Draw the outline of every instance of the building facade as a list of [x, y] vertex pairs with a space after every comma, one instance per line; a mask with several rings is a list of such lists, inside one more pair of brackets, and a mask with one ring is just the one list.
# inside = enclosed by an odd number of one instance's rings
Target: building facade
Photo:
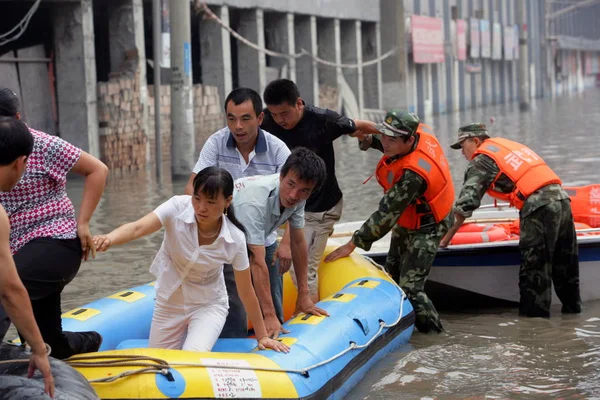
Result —
[[[238, 86], [249, 86], [261, 93], [270, 80], [284, 76], [297, 82], [304, 100], [357, 117], [377, 120], [388, 108], [406, 108], [425, 118], [432, 114], [558, 95], [595, 86], [600, 69], [600, 1], [477, 0], [206, 0], [210, 12], [197, 0], [161, 0], [161, 61], [154, 63], [152, 0], [0, 0], [7, 13], [0, 25], [0, 33], [19, 27], [0, 41], [0, 85], [14, 89], [22, 98], [24, 118], [30, 125], [61, 137], [101, 158], [114, 170], [140, 169], [152, 164], [155, 158], [154, 114], [161, 114], [162, 160], [167, 166], [186, 158], [178, 167], [192, 165], [207, 136], [225, 124], [222, 101], [229, 91]], [[185, 89], [193, 103], [193, 110], [185, 118], [193, 127], [193, 137], [180, 140], [178, 131], [171, 132], [171, 82], [177, 82], [181, 73], [170, 61], [173, 24], [169, 9], [182, 3], [190, 5], [190, 42], [184, 43], [185, 73], [190, 75], [191, 86]], [[161, 67], [160, 110], [154, 110], [154, 67]], [[196, 151], [182, 153], [182, 146]]]

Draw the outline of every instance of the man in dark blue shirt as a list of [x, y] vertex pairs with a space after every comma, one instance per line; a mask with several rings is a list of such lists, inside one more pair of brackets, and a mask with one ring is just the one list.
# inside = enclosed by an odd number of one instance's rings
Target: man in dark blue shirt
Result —
[[[268, 84], [263, 95], [267, 107], [261, 128], [281, 139], [291, 150], [297, 147], [305, 147], [311, 149], [324, 160], [327, 172], [326, 181], [320, 190], [312, 194], [305, 205], [305, 226], [304, 231], [309, 253], [308, 275], [311, 298], [316, 303], [319, 299], [318, 290], [317, 269], [319, 265], [329, 237], [333, 231], [334, 224], [340, 220], [342, 209], [342, 194], [335, 173], [335, 157], [333, 145], [334, 140], [345, 134], [354, 135], [358, 130], [367, 133], [379, 133], [374, 123], [367, 121], [350, 119], [331, 110], [305, 104], [301, 97], [297, 86], [292, 80], [278, 79]], [[289, 250], [289, 235], [286, 233], [277, 252], [285, 258], [289, 258], [285, 252]]]

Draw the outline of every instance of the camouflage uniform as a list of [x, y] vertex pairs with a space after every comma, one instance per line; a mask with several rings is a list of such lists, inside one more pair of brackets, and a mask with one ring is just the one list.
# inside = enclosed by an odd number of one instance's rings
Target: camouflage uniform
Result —
[[[424, 194], [427, 188], [425, 180], [418, 174], [410, 170], [406, 170], [398, 181], [381, 199], [378, 210], [372, 214], [366, 222], [353, 234], [352, 241], [356, 246], [368, 251], [374, 242], [382, 238], [393, 228], [389, 253], [386, 260], [385, 268], [406, 293], [415, 311], [416, 317], [415, 325], [420, 332], [442, 332], [443, 328], [439, 315], [433, 304], [424, 291], [424, 285], [437, 252], [438, 247], [441, 240], [452, 225], [454, 216], [451, 212], [444, 220], [436, 224], [433, 219], [417, 230], [411, 230], [397, 225], [398, 220], [404, 211], [411, 203]], [[370, 136], [359, 145], [363, 151], [370, 147], [383, 151], [379, 138]]]
[[[581, 304], [579, 288], [579, 267], [577, 238], [568, 195], [559, 184], [550, 184], [540, 189], [527, 198], [520, 212], [520, 244], [521, 262], [519, 276], [520, 302], [520, 314], [532, 317], [550, 317], [551, 291], [553, 281], [557, 295], [563, 304], [562, 312], [581, 312]], [[479, 207], [482, 198], [500, 172], [496, 162], [486, 155], [478, 154], [471, 160], [465, 173], [464, 184], [454, 208], [454, 212], [467, 218], [471, 216], [473, 211]], [[495, 183], [495, 190], [509, 194], [514, 188], [513, 182], [503, 173]]]

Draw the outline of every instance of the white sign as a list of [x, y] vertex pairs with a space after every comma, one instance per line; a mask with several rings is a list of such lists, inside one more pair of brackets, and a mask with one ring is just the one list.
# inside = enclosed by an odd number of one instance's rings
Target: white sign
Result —
[[502, 46], [503, 42], [502, 33], [502, 26], [498, 23], [492, 23], [492, 59], [497, 60], [502, 60]]
[[[258, 398], [262, 397], [262, 392], [259, 380], [253, 370], [246, 370], [231, 368], [206, 368], [210, 378], [214, 392], [215, 398]], [[251, 365], [245, 360], [219, 359], [207, 359], [205, 358], [200, 360], [204, 364], [234, 367], [247, 367]]]
[[170, 37], [170, 33], [168, 32], [164, 32], [161, 34], [162, 38], [162, 48], [161, 63], [160, 63], [162, 68], [171, 68], [171, 60]]

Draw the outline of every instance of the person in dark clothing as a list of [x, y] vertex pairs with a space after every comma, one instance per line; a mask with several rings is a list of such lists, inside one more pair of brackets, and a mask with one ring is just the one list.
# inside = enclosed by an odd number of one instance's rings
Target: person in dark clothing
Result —
[[[29, 362], [29, 373], [33, 374], [34, 369], [39, 369], [43, 376], [45, 393], [53, 398], [55, 385], [45, 344], [35, 319], [27, 291], [19, 277], [16, 267], [11, 254], [9, 243], [10, 233], [9, 218], [1, 204], [0, 206], [0, 301], [6, 313], [13, 321], [17, 328], [31, 348], [31, 354]], [[25, 171], [28, 158], [33, 149], [34, 139], [24, 123], [13, 118], [0, 116], [0, 192], [10, 191], [19, 181]]]
[[[19, 275], [30, 297], [35, 317], [43, 338], [52, 347], [52, 356], [63, 360], [75, 354], [97, 351], [103, 340], [98, 332], [67, 332], [62, 330], [61, 294], [65, 286], [73, 280], [79, 270], [82, 260], [87, 260], [90, 252], [96, 254], [89, 226], [90, 219], [102, 195], [109, 169], [98, 159], [58, 137], [28, 128], [34, 140], [33, 150], [28, 159], [26, 170], [22, 178], [12, 190], [0, 194], [0, 203], [7, 212], [11, 226], [10, 237], [10, 249]], [[77, 217], [73, 204], [67, 195], [66, 182], [70, 171], [85, 177], [83, 197]], [[0, 115], [20, 120], [19, 100], [15, 93], [8, 89], [0, 89]], [[10, 325], [10, 320], [4, 309], [0, 308], [0, 339], [4, 337]]]
[[[358, 131], [366, 133], [379, 133], [372, 122], [347, 118], [334, 111], [306, 104], [302, 99], [295, 83], [287, 79], [279, 79], [268, 83], [263, 96], [267, 107], [264, 111], [264, 117], [261, 128], [281, 139], [291, 150], [298, 147], [306, 147], [313, 151], [325, 161], [327, 175], [325, 183], [320, 190], [312, 194], [305, 206], [305, 224], [304, 232], [309, 251], [308, 275], [311, 298], [314, 302], [319, 301], [317, 271], [329, 237], [333, 231], [334, 224], [340, 220], [343, 205], [342, 194], [335, 173], [335, 158], [333, 142], [344, 134], [353, 135]], [[277, 253], [289, 252], [289, 234], [286, 232]]]

